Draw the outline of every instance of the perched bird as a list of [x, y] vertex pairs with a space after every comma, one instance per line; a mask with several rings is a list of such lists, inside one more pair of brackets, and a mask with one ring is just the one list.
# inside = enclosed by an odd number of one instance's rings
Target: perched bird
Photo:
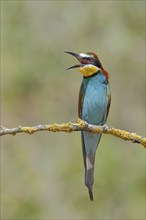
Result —
[[[111, 99], [109, 82], [108, 81], [109, 76], [107, 71], [103, 67], [99, 59], [96, 54], [92, 53], [82, 53], [78, 54], [73, 52], [64, 52], [74, 56], [74, 57], [78, 59], [79, 63], [68, 68], [69, 69], [80, 67], [78, 68], [83, 75], [83, 80], [81, 86], [79, 95], [78, 108], [78, 114], [81, 119], [91, 124], [96, 125], [104, 125], [106, 122], [110, 106]], [[95, 154], [102, 134], [97, 134], [85, 131], [81, 131], [82, 147], [84, 163], [85, 171], [85, 184], [87, 187], [89, 192], [90, 200], [93, 201], [93, 197], [92, 188], [94, 180], [94, 170]]]

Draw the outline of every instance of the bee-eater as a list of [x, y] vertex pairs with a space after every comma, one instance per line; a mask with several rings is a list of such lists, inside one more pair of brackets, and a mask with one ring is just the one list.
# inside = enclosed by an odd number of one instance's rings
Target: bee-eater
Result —
[[[105, 124], [106, 122], [110, 106], [111, 99], [109, 82], [108, 81], [109, 76], [107, 71], [103, 67], [98, 57], [95, 53], [82, 53], [78, 54], [73, 52], [65, 52], [77, 58], [80, 63], [72, 66], [67, 69], [70, 69], [79, 67], [80, 71], [83, 75], [83, 80], [81, 86], [79, 95], [78, 108], [78, 114], [81, 119], [91, 124], [100, 126]], [[82, 147], [84, 163], [85, 171], [85, 184], [87, 187], [89, 192], [90, 200], [93, 201], [93, 197], [92, 188], [94, 180], [94, 170], [95, 154], [102, 134], [97, 134], [86, 131], [81, 131]]]

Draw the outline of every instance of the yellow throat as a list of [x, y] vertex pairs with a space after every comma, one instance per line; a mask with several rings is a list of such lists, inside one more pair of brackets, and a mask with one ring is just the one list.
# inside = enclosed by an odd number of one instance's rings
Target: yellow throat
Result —
[[88, 77], [93, 75], [99, 71], [101, 69], [99, 68], [98, 67], [91, 64], [88, 64], [82, 67], [80, 67], [80, 71], [83, 75], [84, 77]]

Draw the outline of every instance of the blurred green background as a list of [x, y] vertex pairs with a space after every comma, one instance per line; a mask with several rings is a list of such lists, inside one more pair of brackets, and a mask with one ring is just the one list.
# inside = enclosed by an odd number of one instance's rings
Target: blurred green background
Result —
[[[91, 51], [98, 54], [104, 67], [109, 71], [112, 96], [111, 108], [107, 124], [114, 127], [138, 133], [144, 136], [145, 118], [145, 1], [130, 1], [1, 1], [1, 112], [1, 121], [3, 126], [10, 127], [16, 127], [17, 125], [30, 126], [55, 122], [59, 123], [77, 120], [77, 109], [78, 95], [82, 77], [78, 70], [65, 71], [66, 68], [77, 63], [74, 58], [64, 53], [64, 51], [83, 52]], [[109, 135], [103, 135], [96, 157], [94, 192], [95, 202], [89, 202], [87, 189], [84, 185], [84, 172], [80, 139], [80, 132], [75, 132], [70, 134], [39, 132], [31, 136], [24, 134], [19, 134], [15, 136], [5, 136], [1, 138], [1, 219], [131, 219], [145, 219], [145, 200], [144, 181], [145, 177], [144, 162], [144, 149], [139, 145], [124, 141]]]

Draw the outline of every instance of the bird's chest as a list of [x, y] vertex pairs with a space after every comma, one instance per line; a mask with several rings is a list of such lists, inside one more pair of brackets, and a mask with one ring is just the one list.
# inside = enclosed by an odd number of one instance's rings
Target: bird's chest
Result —
[[106, 109], [107, 105], [107, 98], [106, 85], [106, 81], [104, 77], [98, 76], [95, 78], [96, 77], [89, 79], [89, 80], [86, 86], [85, 92], [82, 109], [82, 119], [90, 123], [95, 124], [102, 124], [103, 122]]

